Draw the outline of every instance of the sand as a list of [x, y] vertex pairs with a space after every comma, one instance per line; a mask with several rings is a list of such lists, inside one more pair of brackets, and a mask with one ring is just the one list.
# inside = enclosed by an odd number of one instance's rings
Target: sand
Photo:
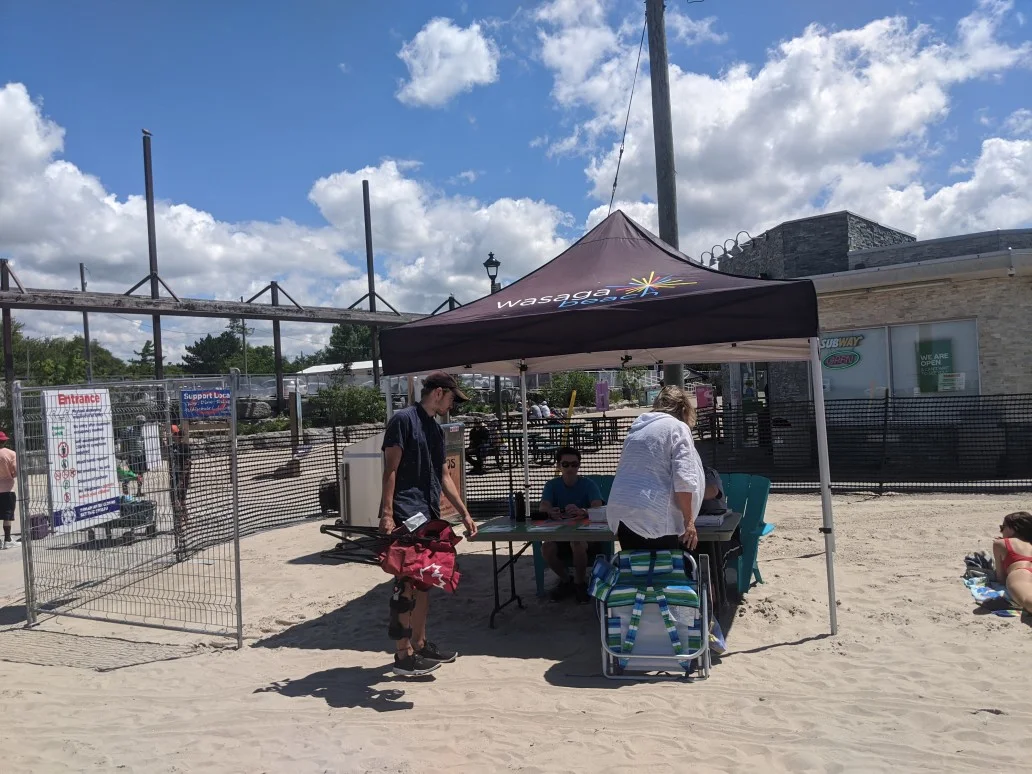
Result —
[[464, 580], [456, 597], [436, 596], [431, 635], [464, 655], [425, 681], [396, 680], [387, 673], [386, 578], [376, 567], [322, 565], [317, 553], [331, 544], [314, 522], [249, 537], [242, 543], [246, 647], [239, 651], [218, 638], [55, 618], [28, 632], [21, 627], [21, 553], [0, 552], [0, 711], [4, 731], [0, 770], [7, 771], [244, 772], [610, 771], [632, 766], [657, 772], [706, 771], [821, 772], [1022, 770], [1032, 713], [1032, 628], [1026, 620], [979, 614], [959, 579], [964, 553], [987, 548], [1002, 514], [1031, 505], [1027, 497], [928, 496], [836, 497], [840, 634], [829, 638], [818, 498], [811, 496], [775, 496], [767, 508], [778, 529], [763, 541], [760, 560], [766, 583], [749, 591], [729, 633], [729, 649], [706, 682], [661, 684], [614, 683], [601, 679], [593, 609], [536, 600], [528, 561], [517, 576], [528, 609], [507, 608], [491, 631], [489, 546], [463, 544]]

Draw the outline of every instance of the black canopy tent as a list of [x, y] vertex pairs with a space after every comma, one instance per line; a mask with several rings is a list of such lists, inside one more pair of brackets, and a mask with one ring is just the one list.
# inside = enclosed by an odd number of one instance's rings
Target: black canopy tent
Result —
[[[810, 360], [814, 388], [832, 634], [837, 630], [833, 570], [834, 540], [823, 394], [818, 356], [819, 340], [816, 291], [810, 280], [770, 280], [730, 275], [700, 266], [617, 210], [549, 263], [498, 292], [457, 309], [380, 332], [380, 343], [385, 375], [419, 374], [438, 369], [520, 376], [525, 406], [526, 374], [671, 363]], [[529, 469], [524, 469], [524, 487], [529, 490]], [[526, 466], [526, 419], [524, 415], [524, 458]]]

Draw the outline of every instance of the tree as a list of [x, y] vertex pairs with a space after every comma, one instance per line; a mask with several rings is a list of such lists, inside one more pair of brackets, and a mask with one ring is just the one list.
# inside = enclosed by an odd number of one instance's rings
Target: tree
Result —
[[328, 346], [321, 352], [321, 360], [326, 363], [341, 363], [348, 365], [353, 363], [372, 360], [372, 341], [371, 328], [367, 326], [343, 323], [333, 326]]
[[589, 374], [581, 371], [571, 371], [551, 375], [551, 380], [546, 392], [550, 408], [568, 408], [572, 392], [576, 390], [576, 406], [593, 406], [595, 401], [595, 378]]
[[193, 374], [218, 374], [225, 373], [230, 366], [231, 359], [241, 351], [241, 344], [238, 338], [230, 331], [225, 331], [216, 337], [209, 334], [185, 348], [187, 353], [183, 358], [183, 364], [187, 372]]
[[139, 351], [133, 351], [137, 358], [128, 364], [133, 375], [138, 376], [149, 376], [154, 373], [155, 353], [154, 346], [152, 340], [146, 340]]

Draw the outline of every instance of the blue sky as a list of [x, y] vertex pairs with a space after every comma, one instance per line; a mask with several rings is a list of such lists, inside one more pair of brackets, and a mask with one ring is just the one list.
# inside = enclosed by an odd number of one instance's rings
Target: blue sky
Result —
[[[401, 202], [404, 187], [418, 210], [381, 213], [394, 231], [378, 239], [378, 272], [397, 303], [433, 308], [444, 291], [474, 295], [479, 264], [493, 244], [509, 281], [540, 264], [597, 218], [607, 190], [644, 12], [641, 2], [585, 0], [573, 14], [569, 0], [544, 3], [402, 2], [210, 3], [187, 0], [173, 5], [121, 2], [52, 4], [7, 2], [0, 13], [0, 83], [22, 84], [40, 118], [64, 129], [63, 145], [50, 155], [91, 176], [124, 208], [83, 215], [85, 223], [114, 218], [102, 231], [126, 228], [126, 236], [108, 251], [76, 242], [85, 226], [59, 222], [60, 199], [38, 233], [0, 245], [0, 250], [50, 282], [87, 257], [100, 283], [122, 277], [137, 251], [133, 198], [143, 193], [140, 128], [154, 132], [155, 191], [164, 204], [188, 206], [191, 222], [211, 217], [220, 231], [265, 240], [282, 258], [247, 277], [254, 256], [235, 252], [233, 238], [207, 259], [234, 290], [298, 268], [283, 245], [318, 240], [326, 258], [301, 258], [315, 278], [296, 290], [314, 303], [338, 303], [365, 281], [349, 268], [363, 265], [353, 244], [354, 182], [346, 176], [346, 199], [331, 178], [369, 168], [374, 188]], [[1012, 165], [1026, 154], [1021, 118], [1032, 105], [1028, 50], [1032, 1], [1014, 0], [833, 3], [810, 0], [708, 0], [700, 5], [670, 1], [667, 12], [704, 25], [682, 37], [670, 26], [670, 61], [687, 75], [674, 90], [683, 248], [693, 253], [740, 228], [760, 230], [827, 205], [859, 210], [928, 237], [947, 229], [1021, 225], [1021, 217], [992, 202], [1006, 192], [942, 189], [978, 176], [979, 162]], [[399, 52], [437, 16], [448, 20], [450, 32], [474, 30], [494, 54], [495, 75], [435, 106], [404, 103], [396, 95], [411, 75]], [[761, 167], [783, 180], [807, 160], [784, 166], [750, 155], [753, 134], [767, 120], [780, 160], [805, 147], [805, 117], [794, 140], [784, 129], [787, 120], [835, 103], [843, 124], [826, 129], [832, 148], [797, 187], [763, 193]], [[647, 70], [642, 70], [620, 195], [632, 215], [649, 222], [651, 162]], [[172, 209], [158, 251], [180, 284], [195, 295], [216, 295], [224, 279], [201, 278], [187, 256], [190, 229]], [[872, 63], [923, 70], [902, 92], [872, 87], [856, 99], [885, 100], [856, 112], [841, 78]], [[848, 31], [866, 30], [855, 50], [814, 55], [814, 76], [793, 65], [773, 71], [782, 42], [819, 47]], [[875, 20], [904, 16], [907, 31], [928, 24], [927, 34], [892, 63], [893, 40], [869, 27]], [[992, 46], [962, 45], [959, 20], [990, 20]], [[396, 240], [394, 234], [425, 215], [427, 226]], [[729, 85], [728, 71], [741, 64], [747, 68], [738, 88]], [[984, 141], [998, 137], [1003, 158], [984, 152]], [[754, 171], [715, 177], [714, 157], [726, 168]], [[419, 162], [391, 172], [382, 165], [388, 159]], [[598, 49], [576, 49], [595, 35], [608, 41]], [[328, 181], [317, 204], [308, 198], [318, 180]], [[549, 56], [546, 39], [565, 36], [557, 54]], [[867, 142], [885, 122], [902, 127]], [[978, 52], [991, 47], [994, 61], [978, 62]], [[723, 191], [723, 195], [700, 199], [693, 190]], [[784, 113], [775, 101], [780, 88], [786, 92]], [[958, 220], [959, 205], [979, 214]], [[297, 225], [289, 230], [275, 226], [284, 218]], [[811, 23], [824, 31], [805, 38]], [[718, 136], [725, 115], [729, 137]]]

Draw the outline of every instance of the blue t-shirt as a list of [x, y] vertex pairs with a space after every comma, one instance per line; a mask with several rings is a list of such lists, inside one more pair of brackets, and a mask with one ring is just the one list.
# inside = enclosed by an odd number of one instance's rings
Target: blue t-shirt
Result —
[[588, 509], [593, 501], [603, 501], [599, 488], [595, 481], [580, 475], [573, 487], [568, 487], [560, 476], [545, 483], [541, 501], [550, 503], [561, 510], [565, 510], [566, 506], [572, 504], [578, 507]]
[[441, 483], [445, 456], [444, 434], [439, 424], [418, 403], [395, 413], [387, 425], [382, 448], [401, 447], [402, 455], [396, 477], [393, 503], [394, 519], [399, 523], [419, 512], [430, 518], [440, 518]]

